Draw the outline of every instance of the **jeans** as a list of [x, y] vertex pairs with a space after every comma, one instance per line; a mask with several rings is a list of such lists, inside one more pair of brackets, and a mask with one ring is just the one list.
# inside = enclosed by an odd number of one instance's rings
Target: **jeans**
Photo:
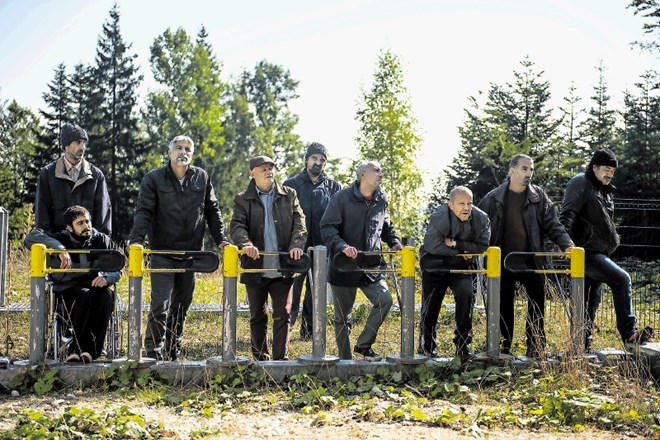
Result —
[[515, 285], [518, 280], [525, 288], [527, 296], [526, 343], [528, 353], [537, 353], [544, 350], [546, 340], [544, 328], [545, 294], [544, 278], [536, 274], [526, 273], [513, 273], [503, 268], [501, 273], [500, 310], [500, 321], [502, 340], [502, 346], [505, 351], [510, 351], [514, 332], [514, 313]]
[[[151, 273], [151, 305], [145, 338], [145, 349], [147, 357], [176, 360], [180, 352], [180, 347], [183, 337], [183, 330], [187, 313], [192, 301], [195, 284], [195, 273], [191, 272], [181, 273]], [[173, 269], [186, 267], [189, 263], [159, 255], [152, 255], [151, 267], [162, 269]]]
[[251, 347], [253, 356], [257, 360], [269, 360], [267, 336], [267, 327], [268, 323], [267, 308], [268, 294], [271, 298], [273, 314], [273, 360], [284, 360], [288, 359], [292, 282], [292, 278], [273, 278], [261, 277], [259, 284], [246, 284], [246, 289], [250, 310]]
[[[587, 253], [585, 256], [585, 277], [591, 284], [596, 286], [601, 283], [607, 284], [610, 288], [612, 292], [616, 318], [617, 328], [624, 342], [635, 331], [636, 321], [636, 316], [633, 310], [632, 303], [632, 285], [630, 277], [628, 273], [612, 261], [607, 255], [598, 253]], [[592, 321], [597, 311], [599, 300], [598, 302], [592, 305], [593, 313], [593, 317], [589, 316]], [[589, 305], [587, 305], [587, 313], [591, 312]]]
[[426, 272], [422, 272], [422, 302], [420, 318], [420, 334], [419, 349], [420, 353], [434, 353], [437, 346], [436, 340], [438, 317], [447, 288], [451, 287], [454, 294], [456, 305], [455, 321], [456, 323], [455, 336], [453, 340], [457, 347], [461, 348], [468, 345], [472, 339], [472, 315], [474, 303], [474, 294], [471, 276], [466, 274], [438, 274]]
[[[371, 303], [372, 307], [367, 318], [365, 326], [356, 343], [356, 347], [363, 348], [370, 348], [375, 341], [379, 329], [386, 317], [393, 303], [392, 298], [385, 281], [381, 280], [359, 288]], [[352, 325], [352, 310], [356, 297], [357, 287], [345, 287], [332, 285], [335, 306], [334, 317], [335, 336], [340, 358], [347, 360], [352, 359], [352, 352], [350, 342], [350, 336]]]

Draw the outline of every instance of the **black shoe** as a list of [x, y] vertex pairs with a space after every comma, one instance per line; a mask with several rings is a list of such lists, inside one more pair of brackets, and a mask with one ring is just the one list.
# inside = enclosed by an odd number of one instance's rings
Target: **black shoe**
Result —
[[625, 343], [628, 344], [640, 345], [649, 341], [653, 335], [653, 329], [648, 326], [640, 330], [636, 329], [629, 335], [625, 339]]
[[461, 347], [457, 347], [456, 351], [456, 355], [460, 360], [462, 365], [466, 363], [471, 359], [472, 359], [473, 355], [469, 350], [467, 345], [462, 345]]
[[362, 360], [373, 361], [379, 361], [383, 358], [382, 357], [376, 354], [371, 347], [363, 348], [362, 348], [355, 346], [354, 349], [354, 354], [358, 356], [358, 357], [362, 357]]
[[418, 350], [418, 354], [431, 358], [433, 358], [438, 357], [437, 350], [437, 349], [428, 350], [424, 348], [419, 348]]

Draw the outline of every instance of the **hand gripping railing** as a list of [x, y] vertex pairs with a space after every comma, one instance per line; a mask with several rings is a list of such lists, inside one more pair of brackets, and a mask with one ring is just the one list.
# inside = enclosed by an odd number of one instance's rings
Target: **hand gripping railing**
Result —
[[[31, 246], [31, 322], [30, 333], [29, 364], [33, 365], [45, 362], [46, 342], [46, 333], [48, 306], [48, 300], [45, 287], [45, 276], [52, 273], [83, 273], [94, 271], [115, 272], [123, 269], [125, 262], [124, 256], [119, 250], [93, 249], [86, 250], [76, 249], [47, 249], [45, 245], [38, 243]], [[89, 268], [74, 268], [64, 269], [47, 267], [47, 258], [50, 254], [72, 253], [88, 254]]]
[[[575, 354], [579, 355], [584, 353], [586, 332], [585, 321], [584, 279], [585, 273], [585, 252], [583, 248], [575, 247], [568, 252], [543, 252], [539, 253], [527, 252], [513, 252], [507, 255], [504, 261], [504, 267], [511, 272], [517, 273], [558, 274], [570, 275], [571, 281], [571, 297], [570, 312], [572, 349]], [[537, 258], [545, 258], [548, 257], [570, 258], [570, 269], [538, 269], [535, 262]]]
[[259, 256], [279, 256], [279, 269], [240, 268], [239, 263], [239, 256], [246, 253], [233, 245], [228, 245], [224, 248], [223, 265], [223, 309], [222, 356], [209, 359], [209, 362], [217, 364], [234, 364], [247, 362], [247, 357], [236, 357], [236, 328], [237, 306], [237, 283], [239, 273], [291, 272], [296, 273], [306, 273], [310, 266], [310, 257], [304, 253], [298, 261], [290, 258], [288, 253], [282, 252], [275, 253], [269, 252], [259, 252]]
[[[211, 273], [218, 269], [219, 263], [218, 253], [207, 251], [191, 251], [157, 250], [144, 249], [142, 245], [132, 243], [129, 247], [129, 294], [128, 329], [129, 335], [128, 360], [140, 362], [142, 347], [142, 308], [143, 296], [142, 281], [145, 273], [173, 273], [194, 272]], [[144, 255], [161, 255], [176, 258], [183, 267], [175, 268], [144, 268]]]
[[[487, 314], [487, 355], [493, 357], [499, 356], [500, 352], [500, 297], [501, 263], [501, 251], [499, 247], [489, 247], [484, 254], [462, 254], [455, 256], [442, 256], [430, 254], [425, 254], [420, 263], [420, 267], [423, 271], [436, 273], [467, 274], [485, 274], [487, 277], [487, 302], [486, 306]], [[486, 269], [466, 269], [453, 267], [457, 259], [471, 258], [472, 257], [486, 257]]]

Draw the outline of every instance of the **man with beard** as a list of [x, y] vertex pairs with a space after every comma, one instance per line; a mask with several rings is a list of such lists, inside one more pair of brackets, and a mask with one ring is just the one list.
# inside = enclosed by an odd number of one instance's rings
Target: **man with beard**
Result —
[[585, 248], [585, 268], [586, 334], [585, 347], [587, 351], [591, 351], [593, 323], [600, 302], [602, 283], [608, 284], [612, 292], [618, 330], [624, 343], [640, 344], [649, 340], [654, 331], [649, 327], [640, 330], [636, 328], [636, 316], [632, 307], [632, 287], [630, 275], [610, 259], [610, 255], [615, 251], [619, 244], [619, 239], [613, 219], [614, 203], [612, 192], [617, 188], [611, 183], [619, 163], [613, 152], [605, 147], [595, 151], [584, 173], [579, 173], [568, 182], [564, 195], [560, 219], [577, 245]]
[[[203, 248], [205, 231], [207, 224], [213, 240], [222, 249], [227, 242], [221, 214], [210, 178], [203, 169], [191, 165], [195, 145], [189, 136], [179, 135], [172, 139], [168, 147], [169, 163], [148, 173], [141, 182], [133, 226], [129, 239], [130, 243], [142, 244], [147, 234], [151, 250], [167, 250], [198, 251]], [[195, 284], [195, 274], [190, 272], [152, 273], [151, 278], [151, 306], [145, 338], [146, 357], [162, 360], [178, 360], [186, 315], [192, 301]], [[151, 256], [151, 267], [163, 269], [183, 269], [190, 263], [174, 255], [156, 255]]]
[[97, 231], [110, 235], [112, 230], [111, 226], [111, 204], [104, 175], [102, 171], [84, 159], [84, 154], [87, 148], [88, 138], [86, 131], [77, 125], [67, 123], [62, 126], [60, 134], [60, 142], [64, 153], [60, 158], [44, 167], [40, 172], [36, 192], [35, 205], [36, 227], [47, 232], [59, 232], [67, 226], [63, 217], [64, 210], [73, 205], [79, 205], [85, 207], [91, 214], [92, 225]]
[[[330, 197], [341, 189], [341, 185], [327, 175], [324, 171], [327, 160], [327, 148], [320, 143], [314, 142], [308, 146], [305, 157], [305, 169], [296, 175], [283, 182], [283, 186], [287, 186], [296, 190], [299, 202], [305, 215], [308, 234], [304, 250], [319, 245], [324, 245], [320, 231], [320, 221], [328, 205]], [[311, 338], [313, 326], [312, 316], [312, 297], [308, 273], [294, 278], [291, 311], [291, 328], [295, 324], [300, 308], [300, 301], [303, 284], [307, 279], [301, 319], [300, 336], [303, 341]]]
[[[113, 309], [114, 297], [110, 287], [120, 279], [121, 272], [105, 272], [92, 271], [76, 273], [61, 273], [51, 275], [54, 292], [64, 305], [63, 319], [73, 329], [72, 342], [68, 348], [67, 362], [90, 362], [101, 355], [109, 320]], [[87, 209], [81, 206], [71, 206], [62, 214], [67, 228], [60, 232], [53, 233], [35, 229], [26, 236], [25, 243], [28, 248], [39, 242], [51, 249], [118, 249], [108, 235], [99, 232], [92, 228], [90, 215]], [[61, 269], [82, 268], [89, 268], [87, 254], [59, 252], [60, 265]]]
[[[568, 252], [574, 245], [558, 218], [552, 202], [542, 188], [531, 183], [534, 171], [533, 160], [528, 155], [518, 154], [510, 161], [508, 178], [504, 183], [489, 192], [481, 201], [478, 206], [489, 215], [491, 224], [490, 246], [501, 246], [503, 260], [510, 252], [543, 252], [544, 235], [548, 237], [564, 252]], [[526, 355], [531, 358], [539, 358], [545, 348], [544, 313], [545, 296], [544, 279], [541, 275], [530, 273], [513, 273], [503, 268], [501, 274], [501, 291], [500, 322], [502, 338], [502, 354], [510, 354], [514, 329], [514, 311], [515, 285], [518, 280], [526, 289], [528, 300], [526, 330]]]

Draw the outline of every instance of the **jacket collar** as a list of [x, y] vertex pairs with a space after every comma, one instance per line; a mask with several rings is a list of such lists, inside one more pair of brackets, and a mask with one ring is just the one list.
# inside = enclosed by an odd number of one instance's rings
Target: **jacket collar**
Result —
[[[353, 185], [352, 187], [352, 191], [353, 195], [357, 201], [366, 201], [366, 200], [363, 196], [360, 191], [359, 185], [359, 181], [356, 180]], [[373, 192], [373, 196], [372, 201], [380, 201], [383, 195], [382, 191], [379, 189], [377, 189]]]
[[597, 190], [601, 190], [607, 193], [611, 193], [617, 188], [612, 184], [604, 185], [596, 177], [592, 167], [588, 167], [588, 169], [584, 172], [587, 178]]
[[[254, 179], [250, 179], [247, 189], [245, 193], [244, 198], [249, 199], [258, 199], [259, 197], [257, 191], [256, 183]], [[286, 192], [282, 186], [275, 180], [275, 186], [274, 191], [275, 195], [280, 196], [286, 196]]]
[[64, 156], [62, 156], [55, 162], [55, 177], [58, 178], [68, 180], [75, 183], [73, 189], [74, 189], [81, 185], [88, 180], [92, 179], [91, 164], [83, 158], [81, 164], [79, 176], [77, 181], [75, 181], [71, 178], [67, 172]]
[[319, 176], [316, 182], [312, 181], [312, 180], [307, 171], [305, 167], [299, 174], [304, 181], [307, 182], [314, 184], [312, 185], [317, 185], [321, 183], [322, 181], [326, 179], [327, 176], [324, 170], [322, 172]]
[[[508, 179], [495, 189], [494, 199], [503, 204], [505, 203], [506, 196], [508, 192], [509, 185], [509, 181]], [[541, 200], [541, 196], [538, 189], [534, 184], [530, 184], [526, 191], [526, 203], [537, 203]]]

